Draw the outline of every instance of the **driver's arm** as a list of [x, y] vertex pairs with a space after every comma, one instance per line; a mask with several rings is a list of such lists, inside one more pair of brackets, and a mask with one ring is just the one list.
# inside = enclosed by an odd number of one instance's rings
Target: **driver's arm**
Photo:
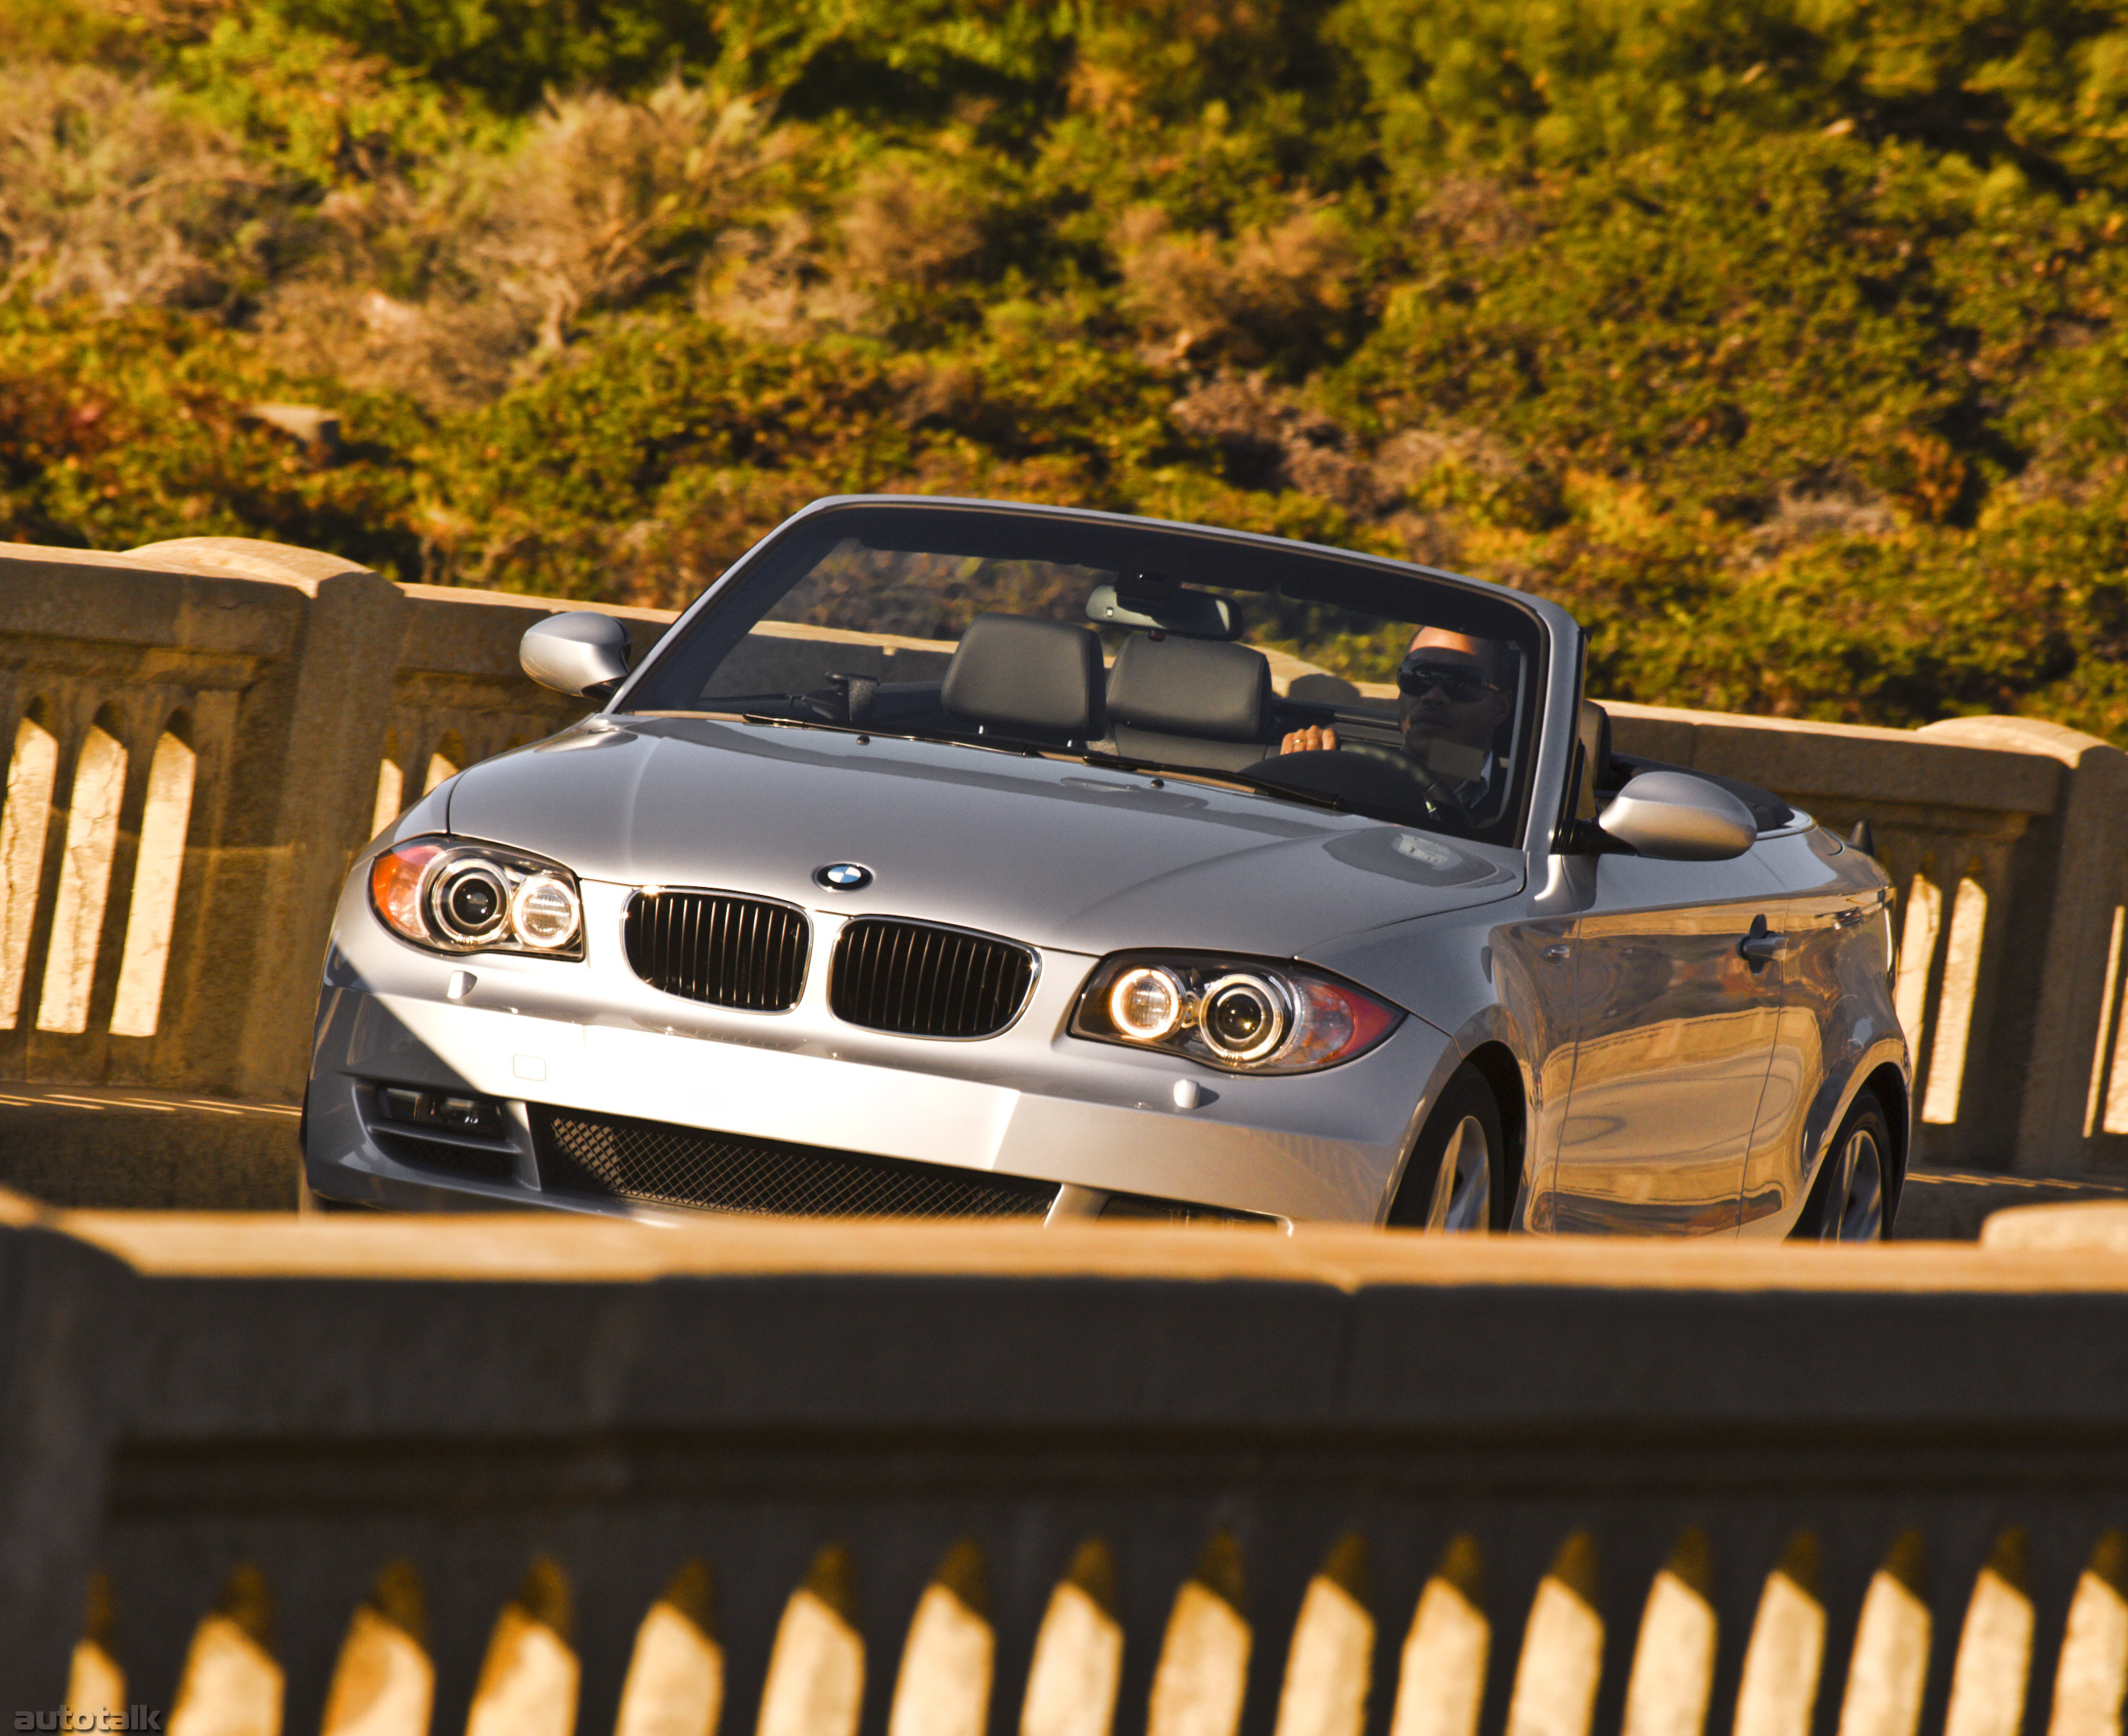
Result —
[[1309, 726], [1287, 734], [1284, 738], [1280, 749], [1280, 754], [1332, 751], [1340, 744], [1334, 728], [1328, 726]]

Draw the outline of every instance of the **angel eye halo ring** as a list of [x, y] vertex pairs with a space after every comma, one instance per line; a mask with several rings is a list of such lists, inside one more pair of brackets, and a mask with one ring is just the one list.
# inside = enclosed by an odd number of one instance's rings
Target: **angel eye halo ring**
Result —
[[382, 852], [372, 861], [368, 879], [371, 904], [380, 922], [399, 938], [431, 951], [454, 953], [487, 951], [582, 960], [584, 929], [581, 895], [574, 875], [557, 863], [503, 847], [432, 837], [410, 840]]
[[1107, 1011], [1119, 1033], [1138, 1041], [1156, 1041], [1176, 1032], [1183, 1024], [1187, 1003], [1183, 985], [1171, 971], [1157, 965], [1133, 968], [1119, 976], [1108, 994]]
[[516, 937], [523, 945], [546, 952], [567, 945], [578, 934], [582, 925], [581, 900], [571, 880], [551, 870], [542, 870], [521, 880], [510, 897], [510, 917]]
[[1112, 955], [1098, 965], [1082, 989], [1067, 1029], [1072, 1036], [1176, 1055], [1224, 1072], [1288, 1074], [1311, 1071], [1355, 1059], [1385, 1040], [1404, 1017], [1401, 1009], [1331, 974], [1293, 962], [1178, 952]]

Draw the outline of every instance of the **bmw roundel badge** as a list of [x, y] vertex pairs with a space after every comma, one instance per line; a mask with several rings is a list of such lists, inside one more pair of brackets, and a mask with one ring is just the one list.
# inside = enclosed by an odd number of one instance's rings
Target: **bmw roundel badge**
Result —
[[871, 883], [874, 876], [870, 870], [858, 864], [843, 862], [827, 865], [816, 870], [813, 876], [817, 884], [828, 889], [840, 891], [853, 891], [861, 889]]

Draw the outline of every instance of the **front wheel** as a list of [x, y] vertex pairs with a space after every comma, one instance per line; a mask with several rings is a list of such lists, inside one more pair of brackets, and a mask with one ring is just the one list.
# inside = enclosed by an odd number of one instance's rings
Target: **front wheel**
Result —
[[1884, 1240], [1892, 1149], [1888, 1119], [1873, 1092], [1865, 1089], [1856, 1097], [1828, 1150], [1820, 1175], [1796, 1228], [1797, 1238], [1823, 1241], [1866, 1243]]
[[1506, 1229], [1513, 1203], [1506, 1174], [1506, 1144], [1499, 1110], [1489, 1084], [1477, 1070], [1465, 1065], [1451, 1077], [1419, 1136], [1389, 1211], [1389, 1225], [1449, 1232], [1479, 1232]]

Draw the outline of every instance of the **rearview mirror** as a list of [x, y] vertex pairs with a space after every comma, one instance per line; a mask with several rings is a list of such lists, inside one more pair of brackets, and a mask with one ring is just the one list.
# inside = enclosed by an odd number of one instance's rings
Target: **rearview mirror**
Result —
[[1245, 626], [1238, 607], [1228, 600], [1173, 586], [1161, 592], [1106, 583], [1095, 586], [1089, 595], [1085, 611], [1088, 619], [1098, 624], [1168, 633], [1185, 638], [1228, 641], [1238, 638]]
[[572, 611], [552, 615], [528, 628], [520, 643], [520, 663], [525, 673], [539, 685], [572, 696], [584, 696], [610, 690], [629, 674], [629, 633], [625, 625], [614, 617], [591, 611]]
[[1596, 823], [1603, 833], [1644, 856], [1657, 860], [1714, 861], [1731, 859], [1746, 853], [1755, 842], [1756, 828], [1752, 814], [1741, 801], [1716, 785], [1682, 771], [1652, 771], [1634, 776], [1599, 813]]

